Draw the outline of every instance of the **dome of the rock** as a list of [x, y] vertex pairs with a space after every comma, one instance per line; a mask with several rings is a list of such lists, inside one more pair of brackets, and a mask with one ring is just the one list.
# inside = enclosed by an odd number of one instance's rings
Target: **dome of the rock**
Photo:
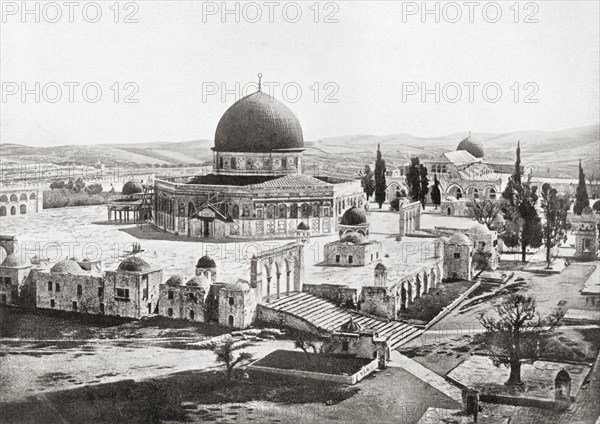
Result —
[[268, 153], [274, 150], [289, 149], [304, 149], [304, 141], [301, 126], [296, 116], [286, 105], [265, 93], [259, 91], [242, 98], [231, 106], [223, 115], [218, 124], [215, 135], [214, 150], [218, 152], [237, 152]]

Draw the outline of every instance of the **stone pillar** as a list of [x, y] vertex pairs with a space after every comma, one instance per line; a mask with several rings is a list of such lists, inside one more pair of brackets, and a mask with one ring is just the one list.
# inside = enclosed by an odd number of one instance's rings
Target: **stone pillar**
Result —
[[302, 292], [303, 287], [304, 275], [304, 266], [305, 262], [304, 255], [304, 246], [301, 242], [298, 245], [298, 257], [295, 262], [294, 277], [294, 291], [298, 292]]
[[277, 289], [277, 299], [281, 298], [280, 297], [280, 280], [281, 274], [279, 271], [276, 275]]

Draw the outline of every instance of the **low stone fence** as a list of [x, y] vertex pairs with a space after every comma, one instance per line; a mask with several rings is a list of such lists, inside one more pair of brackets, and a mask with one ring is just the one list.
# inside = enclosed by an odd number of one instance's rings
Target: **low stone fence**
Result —
[[358, 301], [358, 290], [355, 288], [351, 288], [347, 285], [329, 284], [303, 284], [302, 291], [312, 295], [332, 302], [341, 307], [356, 308]]
[[347, 375], [329, 374], [316, 372], [304, 371], [289, 369], [284, 369], [269, 367], [255, 365], [255, 363], [251, 364], [245, 369], [249, 371], [256, 371], [289, 376], [318, 380], [351, 385], [355, 384], [376, 370], [378, 367], [379, 359], [375, 359], [369, 363], [352, 375]]

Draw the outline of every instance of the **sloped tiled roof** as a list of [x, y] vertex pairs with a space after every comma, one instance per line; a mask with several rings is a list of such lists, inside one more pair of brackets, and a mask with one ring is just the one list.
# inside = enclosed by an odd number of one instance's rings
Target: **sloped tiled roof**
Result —
[[443, 153], [438, 160], [440, 162], [446, 161], [458, 166], [465, 165], [478, 162], [482, 160], [476, 158], [468, 152], [463, 150], [455, 151]]
[[270, 188], [295, 188], [318, 187], [327, 187], [332, 185], [313, 177], [306, 175], [287, 175], [280, 178], [249, 186], [249, 187]]

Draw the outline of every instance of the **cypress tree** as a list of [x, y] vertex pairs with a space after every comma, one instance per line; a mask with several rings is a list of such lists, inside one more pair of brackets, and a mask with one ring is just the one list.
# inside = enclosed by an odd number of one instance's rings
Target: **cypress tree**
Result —
[[580, 215], [585, 208], [589, 206], [589, 199], [586, 186], [585, 175], [582, 167], [581, 160], [579, 162], [579, 180], [578, 185], [576, 191], [576, 199], [575, 204], [573, 210], [576, 215]]
[[434, 184], [431, 190], [431, 197], [432, 201], [435, 206], [436, 210], [441, 203], [441, 192], [439, 186], [439, 181], [437, 178], [437, 174], [434, 174]]
[[386, 198], [386, 172], [385, 159], [383, 161], [379, 143], [378, 145], [376, 161], [375, 166], [375, 199], [381, 209], [384, 202]]
[[516, 152], [515, 172], [509, 179], [507, 186], [502, 194], [501, 208], [506, 221], [505, 231], [501, 236], [506, 245], [510, 247], [521, 246], [522, 261], [526, 262], [526, 251], [528, 246], [536, 248], [541, 246], [543, 233], [542, 230], [541, 220], [537, 213], [536, 204], [538, 197], [536, 188], [531, 186], [531, 175], [528, 175], [527, 179], [523, 182], [521, 171], [520, 144], [519, 142]]

